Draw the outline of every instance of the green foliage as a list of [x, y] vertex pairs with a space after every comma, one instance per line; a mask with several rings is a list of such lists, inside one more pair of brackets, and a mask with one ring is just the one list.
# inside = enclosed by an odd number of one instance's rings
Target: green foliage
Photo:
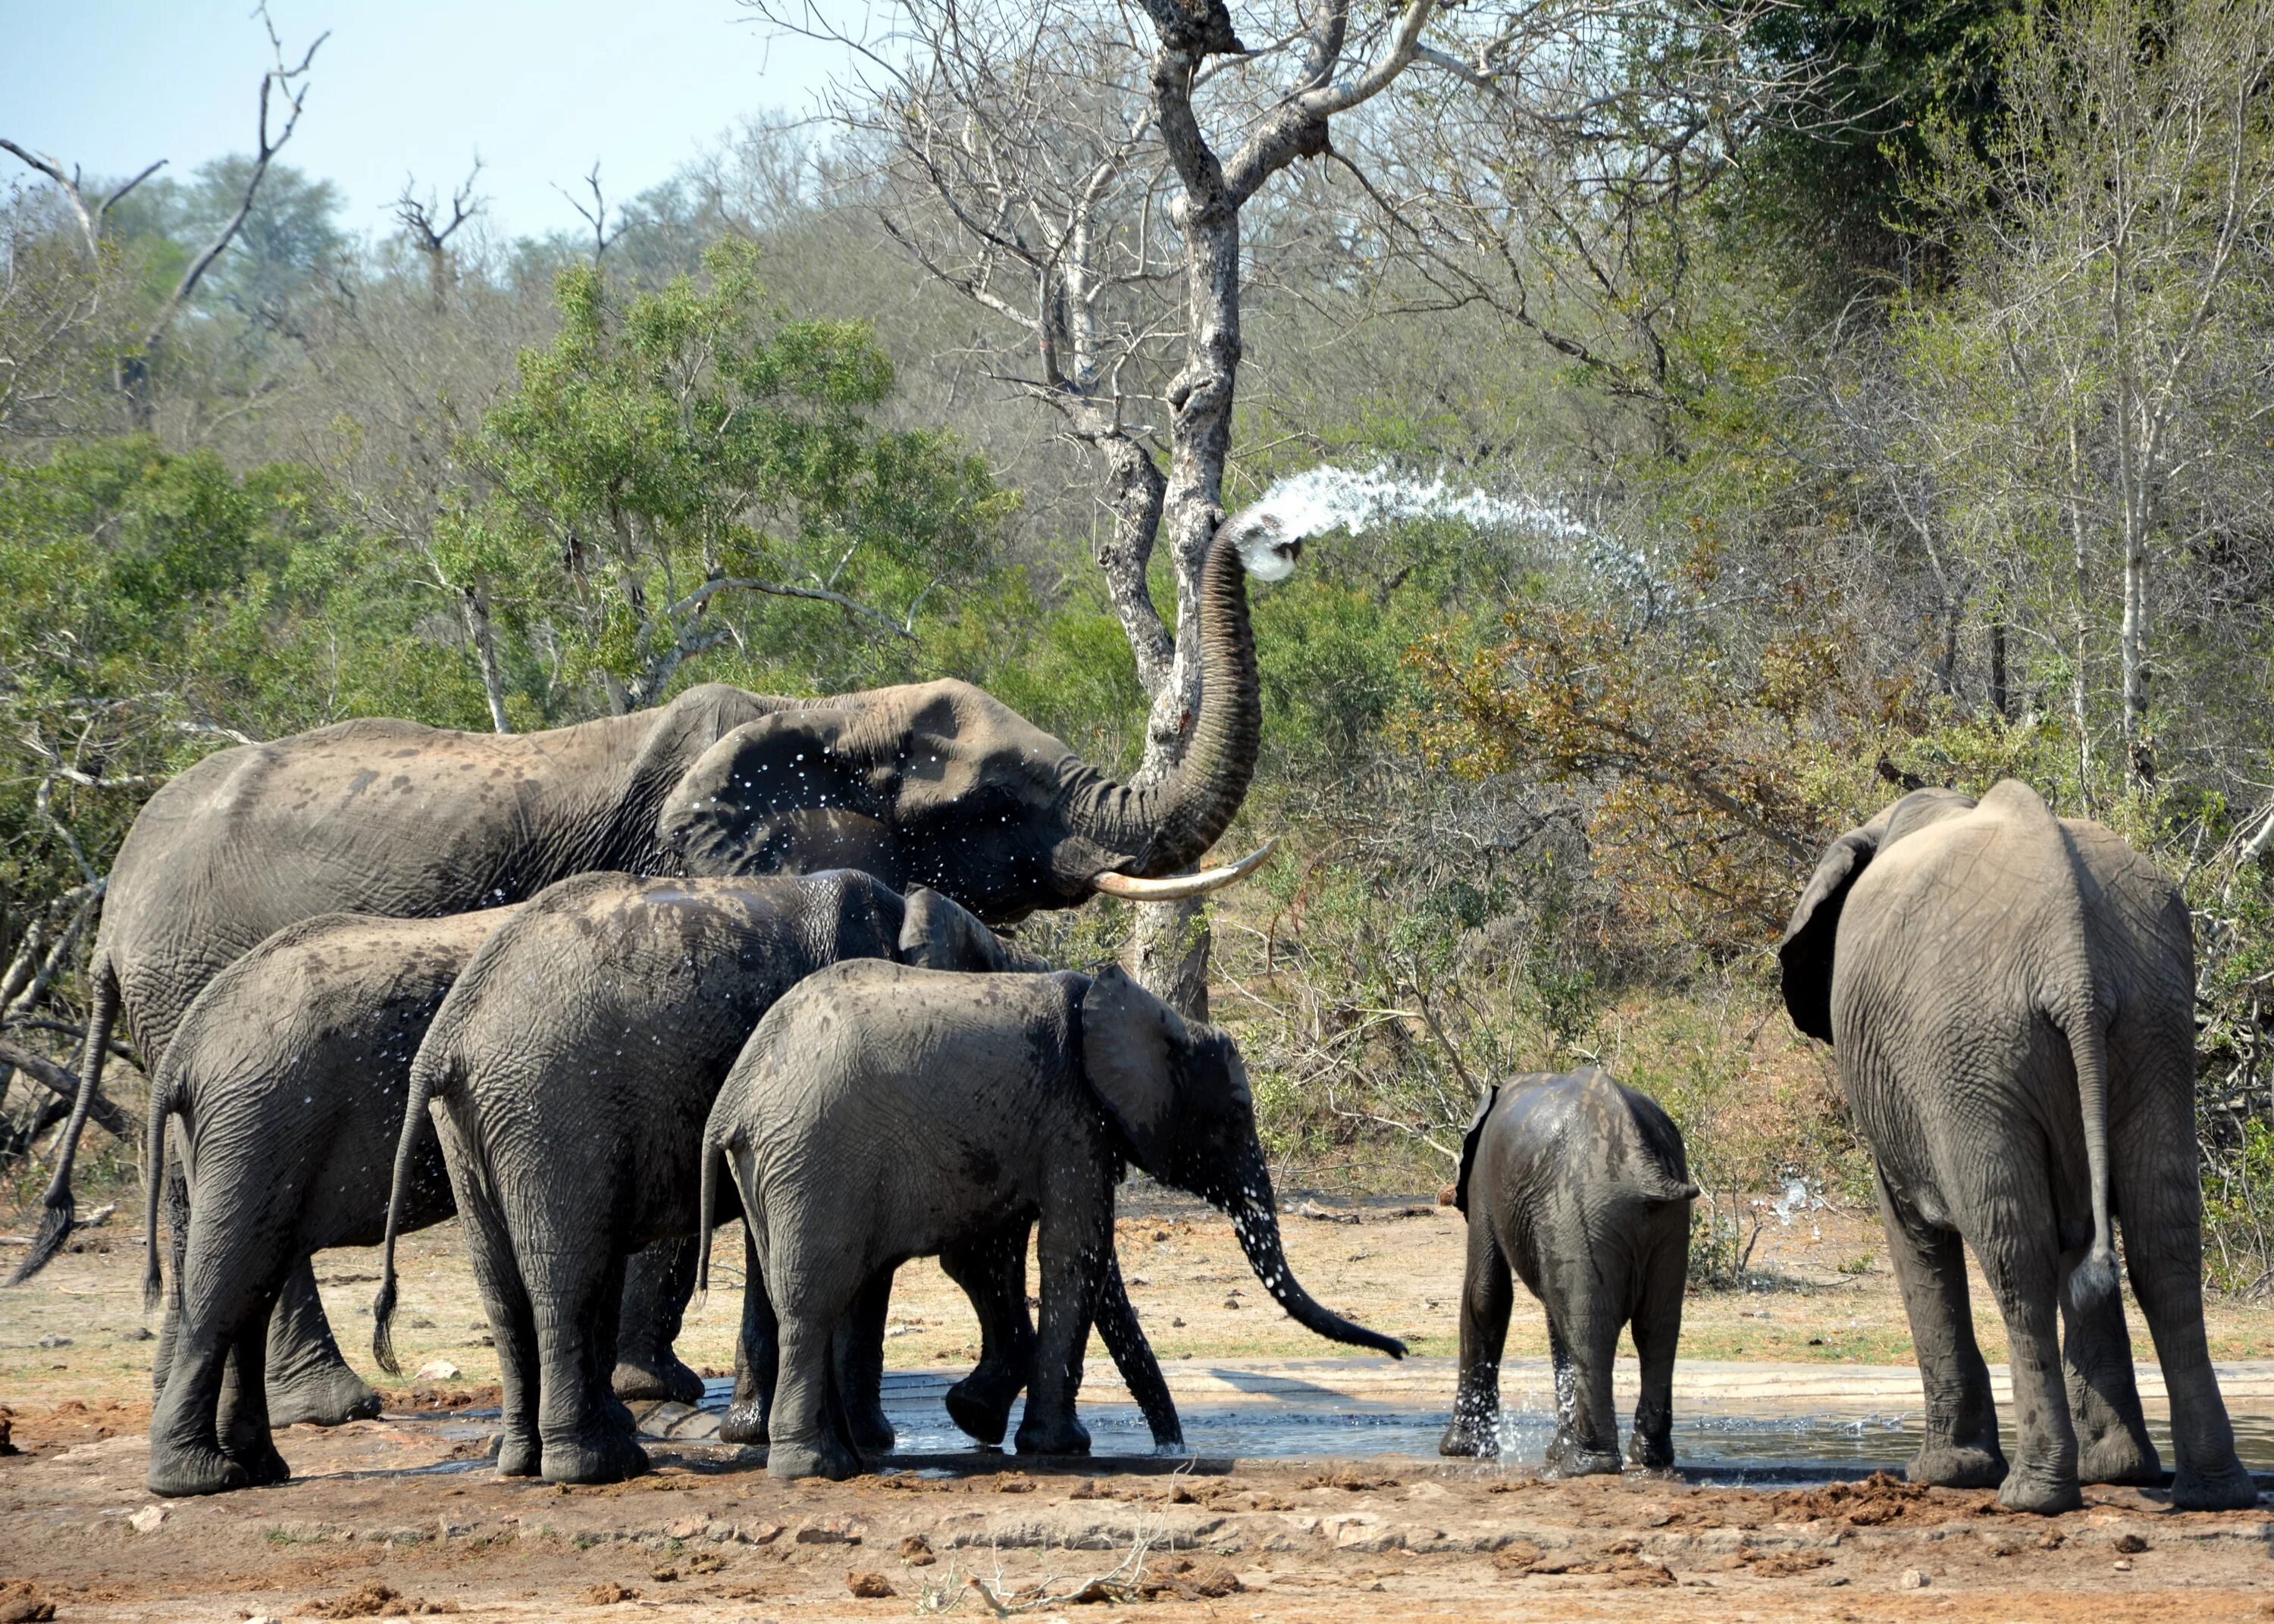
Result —
[[501, 625], [524, 637], [542, 626], [550, 667], [538, 703], [548, 713], [573, 706], [588, 679], [597, 679], [616, 709], [664, 698], [690, 658], [732, 643], [735, 653], [710, 660], [706, 678], [794, 673], [790, 686], [836, 686], [881, 673], [868, 647], [933, 596], [973, 585], [983, 574], [993, 529], [1012, 505], [977, 462], [940, 432], [878, 428], [871, 419], [893, 393], [893, 368], [864, 325], [792, 320], [769, 303], [750, 244], [729, 240], [705, 255], [704, 274], [622, 297], [589, 266], [572, 267], [559, 277], [560, 331], [549, 346], [523, 355], [517, 387], [487, 415], [473, 451], [491, 489], [449, 515], [438, 533], [437, 564], [447, 581], [493, 604]]

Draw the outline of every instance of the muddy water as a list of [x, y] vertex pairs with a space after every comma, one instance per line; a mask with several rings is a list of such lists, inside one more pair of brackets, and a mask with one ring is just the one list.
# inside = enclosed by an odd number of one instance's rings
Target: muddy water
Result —
[[[1781, 1408], [1753, 1401], [1676, 1407], [1675, 1441], [1678, 1462], [1686, 1473], [1763, 1484], [1901, 1468], [1920, 1446], [1922, 1417], [1916, 1408], [1857, 1412]], [[1409, 1456], [1436, 1458], [1437, 1440], [1450, 1417], [1449, 1406], [1339, 1395], [1310, 1382], [1253, 1382], [1260, 1390], [1225, 1402], [1179, 1395], [1179, 1409], [1189, 1451], [1203, 1456], [1261, 1457]], [[888, 1372], [883, 1398], [905, 1456], [969, 1452], [973, 1442], [950, 1422], [940, 1402], [950, 1378], [930, 1371]], [[1510, 1383], [1503, 1393], [1501, 1467], [1539, 1467], [1555, 1425], [1547, 1394]], [[1151, 1455], [1152, 1440], [1138, 1408], [1114, 1387], [1081, 1405], [1099, 1460]], [[2234, 1417], [2239, 1448], [2245, 1463], [2260, 1471], [2274, 1470], [2274, 1417], [2240, 1411]], [[731, 1383], [710, 1382], [701, 1416], [671, 1432], [692, 1441], [725, 1407]], [[2167, 1469], [2172, 1462], [2167, 1420], [2151, 1407], [2149, 1425]]]

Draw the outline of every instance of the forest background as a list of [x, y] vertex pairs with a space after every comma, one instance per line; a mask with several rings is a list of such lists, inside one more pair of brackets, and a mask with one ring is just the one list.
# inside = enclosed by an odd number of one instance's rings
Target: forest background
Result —
[[[1501, 10], [1409, 4], [1347, 19], [1349, 56], [1398, 69], [1271, 169], [1239, 214], [1239, 369], [1224, 506], [1287, 479], [1337, 518], [1287, 583], [1256, 592], [1265, 753], [1231, 846], [1281, 838], [1276, 862], [1184, 929], [1206, 979], [1187, 991], [1240, 1040], [1275, 1154], [1310, 1183], [1405, 1190], [1443, 1183], [1480, 1082], [1600, 1061], [1675, 1112], [1704, 1188], [1694, 1256], [1705, 1280], [1740, 1279], [1765, 1214], [1815, 1199], [1869, 1203], [1869, 1170], [1821, 1049], [1793, 1035], [1775, 992], [1773, 944], [1822, 844], [1909, 788], [2026, 778], [2063, 813], [2109, 822], [2181, 880], [2195, 917], [2200, 980], [2199, 1110], [2213, 1284], [2256, 1294], [2274, 1281], [2274, 6], [2190, 0], [1565, 0]], [[144, 799], [202, 754], [365, 714], [521, 732], [659, 703], [698, 680], [802, 695], [949, 675], [975, 681], [1111, 771], [1139, 771], [1167, 674], [1178, 555], [1154, 550], [1181, 373], [1205, 322], [1157, 70], [1175, 4], [950, 7], [914, 0], [817, 123], [757, 115], [669, 183], [620, 203], [586, 178], [584, 235], [509, 239], [486, 219], [478, 173], [407, 182], [389, 235], [350, 235], [332, 188], [290, 166], [289, 134], [325, 58], [278, 41], [259, 150], [183, 174], [84, 177], [13, 128], [0, 221], [0, 1154], [19, 1198], [38, 1190], [63, 1111], [105, 868]], [[1287, 54], [1334, 5], [1234, 17], [1253, 50], [1202, 52], [1183, 103], [1235, 145], [1324, 83]], [[1070, 965], [1134, 950], [1133, 912], [1106, 898], [1021, 934]], [[139, 1073], [112, 1070], [107, 1174], [132, 1175]]]

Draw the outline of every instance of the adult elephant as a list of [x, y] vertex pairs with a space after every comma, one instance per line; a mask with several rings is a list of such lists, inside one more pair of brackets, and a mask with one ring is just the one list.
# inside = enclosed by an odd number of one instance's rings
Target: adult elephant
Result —
[[[2102, 825], [2055, 817], [2032, 788], [2007, 779], [1979, 801], [1940, 789], [1915, 793], [1833, 843], [1818, 864], [1781, 944], [1784, 998], [1796, 1026], [1834, 1045], [1842, 1088], [1874, 1154], [1881, 1211], [1924, 1383], [1927, 1438], [1909, 1472], [1915, 1482], [1999, 1488], [2004, 1505], [2047, 1513], [2080, 1506], [2079, 1481], [2155, 1481], [2161, 1468], [2144, 1426], [2117, 1288], [2112, 1223], [2122, 1221], [2129, 1278], [2152, 1333], [2170, 1395], [2178, 1463], [2172, 1503], [2188, 1509], [2248, 1507], [2257, 1494], [2240, 1462], [2207, 1353], [2201, 1299], [2200, 1195], [2193, 1117], [2193, 952], [2188, 913], [2172, 883]], [[1970, 1244], [1996, 1296], [2008, 1334], [2020, 1457], [2008, 1468], [1969, 1306], [1963, 1247]], [[2067, 1312], [2066, 1366], [2055, 1321]]]
[[[218, 753], [177, 776], [145, 806], [115, 861], [90, 968], [91, 1007], [81, 1080], [36, 1239], [10, 1283], [30, 1278], [56, 1252], [72, 1226], [74, 1152], [121, 1012], [151, 1065], [158, 1063], [189, 1004], [215, 973], [282, 927], [328, 912], [426, 918], [523, 900], [564, 877], [597, 869], [716, 876], [862, 868], [901, 891], [929, 885], [994, 925], [1081, 902], [1096, 891], [1141, 898], [1185, 896], [1235, 880], [1256, 861], [1175, 879], [1221, 836], [1244, 798], [1254, 759], [1261, 710], [1244, 574], [1284, 578], [1302, 545], [1276, 515], [1253, 508], [1220, 524], [1205, 562], [1201, 601], [1203, 695], [1181, 769], [1154, 786], [1118, 785], [980, 688], [948, 680], [813, 699], [773, 698], [711, 684], [653, 710], [525, 736], [469, 733], [365, 719]], [[274, 1420], [334, 1423], [376, 1411], [377, 1397], [341, 1360], [306, 1266], [298, 1267], [271, 1321], [269, 1402]], [[645, 1323], [679, 1299], [686, 1247], [636, 1266], [626, 1289]], [[654, 1347], [636, 1324], [627, 1346]]]

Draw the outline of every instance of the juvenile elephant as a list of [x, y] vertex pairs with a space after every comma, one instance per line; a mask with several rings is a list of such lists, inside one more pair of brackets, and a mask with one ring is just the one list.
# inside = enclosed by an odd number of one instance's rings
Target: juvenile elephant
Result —
[[[2255, 1504], [2207, 1355], [2201, 1300], [2200, 1199], [2193, 1116], [2193, 951], [2188, 913], [2174, 885], [2104, 826], [2054, 816], [2032, 788], [2007, 779], [1978, 801], [1950, 791], [1919, 791], [1833, 842], [1818, 865], [1781, 944], [1784, 999], [1798, 1029], [1834, 1044], [1842, 1088], [1875, 1156], [1879, 1204], [1925, 1387], [1927, 1440], [1909, 1470], [1915, 1482], [1999, 1488], [2005, 1506], [2052, 1513], [2080, 1505], [2079, 1481], [2156, 1481], [2160, 1466], [2144, 1426], [2117, 1288], [2113, 1222], [2123, 1222], [2127, 1271], [2152, 1332], [2170, 1396], [2178, 1466], [2172, 1503], [2197, 1510]], [[2020, 1452], [2010, 1470], [2000, 1446], [1987, 1370], [1973, 1335], [1962, 1244], [1972, 1247], [2007, 1320]], [[2067, 1312], [2066, 1365], [2055, 1320]]]
[[831, 1338], [869, 1282], [907, 1260], [1038, 1222], [1041, 1309], [1017, 1447], [1021, 1454], [1086, 1454], [1089, 1438], [1074, 1413], [1082, 1359], [1101, 1282], [1096, 1260], [1111, 1255], [1115, 1188], [1130, 1162], [1226, 1210], [1257, 1276], [1292, 1318], [1321, 1335], [1403, 1357], [1404, 1343], [1349, 1322], [1314, 1302], [1288, 1269], [1244, 1070], [1228, 1037], [1186, 1021], [1119, 972], [960, 977], [885, 964], [841, 964], [800, 983], [757, 1025], [711, 1112], [702, 1141], [703, 1210], [717, 1214], [722, 1169], [730, 1174], [759, 1258], [745, 1301], [778, 1318], [780, 1355], [768, 1469], [775, 1477], [852, 1476], [861, 1462], [830, 1422]]
[[[161, 1343], [147, 1486], [162, 1496], [207, 1493], [286, 1480], [290, 1471], [274, 1447], [265, 1395], [271, 1313], [293, 1267], [328, 1246], [376, 1244], [386, 1233], [390, 1180], [412, 1060], [434, 1011], [464, 964], [511, 907], [424, 921], [325, 914], [279, 931], [214, 979], [192, 1004], [152, 1080], [148, 1132], [146, 1302], [154, 1308], [160, 1292], [159, 1215], [169, 1120], [177, 1120], [187, 1174], [187, 1222], [173, 1223], [175, 1302]], [[432, 1130], [418, 1137], [406, 1187], [405, 1229], [448, 1218], [454, 1207]]]
[[1525, 1075], [1487, 1089], [1463, 1141], [1455, 1204], [1468, 1218], [1468, 1241], [1460, 1324], [1460, 1367], [1454, 1415], [1439, 1444], [1447, 1456], [1498, 1454], [1499, 1367], [1512, 1304], [1510, 1267], [1547, 1309], [1556, 1395], [1557, 1426], [1546, 1464], [1564, 1476], [1620, 1471], [1611, 1383], [1619, 1333], [1630, 1325], [1642, 1373], [1630, 1452], [1636, 1464], [1660, 1470], [1672, 1466], [1671, 1384], [1686, 1287], [1690, 1202], [1695, 1197], [1679, 1130], [1655, 1102], [1592, 1066], [1572, 1073]]
[[[701, 1132], [713, 1098], [758, 1017], [798, 981], [840, 959], [909, 958], [972, 971], [1013, 963], [990, 932], [944, 897], [921, 891], [907, 900], [868, 875], [833, 871], [799, 878], [644, 880], [621, 875], [587, 875], [548, 889], [488, 938], [441, 1003], [414, 1064], [398, 1154], [373, 1350], [384, 1367], [394, 1369], [388, 1329], [396, 1295], [392, 1243], [411, 1206], [418, 1143], [432, 1109], [497, 1350], [504, 1390], [501, 1472], [575, 1482], [609, 1481], [644, 1470], [629, 1413], [610, 1391], [626, 1257], [637, 1248], [708, 1225], [697, 1199]], [[847, 1340], [866, 1371], [857, 1420], [865, 1436], [889, 1448], [892, 1434], [873, 1395], [887, 1280], [865, 1297], [862, 1323]], [[729, 1431], [745, 1439], [763, 1434], [763, 1398], [751, 1375], [752, 1327], [748, 1319]], [[1005, 1289], [1005, 1260], [982, 1255], [959, 1267], [958, 1277], [977, 1295]], [[1133, 1387], [1166, 1394], [1142, 1337], [1119, 1350]]]

